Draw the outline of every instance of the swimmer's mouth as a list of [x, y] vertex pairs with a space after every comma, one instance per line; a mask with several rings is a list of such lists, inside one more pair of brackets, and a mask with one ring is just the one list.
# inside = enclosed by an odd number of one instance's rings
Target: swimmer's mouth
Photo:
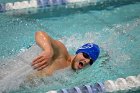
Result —
[[82, 62], [79, 62], [78, 69], [82, 69], [84, 65]]

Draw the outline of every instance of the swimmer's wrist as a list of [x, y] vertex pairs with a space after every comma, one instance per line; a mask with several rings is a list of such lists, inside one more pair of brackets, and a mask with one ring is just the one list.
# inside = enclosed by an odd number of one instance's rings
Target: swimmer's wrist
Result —
[[43, 50], [46, 52], [47, 56], [51, 58], [52, 56], [53, 58], [53, 52], [49, 50], [50, 51], [46, 50]]

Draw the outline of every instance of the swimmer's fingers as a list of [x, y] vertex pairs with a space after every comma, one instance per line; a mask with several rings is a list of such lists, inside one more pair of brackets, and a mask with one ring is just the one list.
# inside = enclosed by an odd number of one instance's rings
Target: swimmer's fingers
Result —
[[39, 71], [47, 67], [48, 65], [49, 64], [45, 64], [43, 65], [36, 69]]
[[48, 62], [47, 61], [49, 60], [43, 60], [43, 61], [38, 63], [34, 65], [33, 64], [34, 69], [40, 70], [41, 69], [46, 68], [44, 67], [48, 66]]
[[43, 56], [39, 56], [33, 60], [32, 65], [32, 66], [44, 60], [44, 57]]

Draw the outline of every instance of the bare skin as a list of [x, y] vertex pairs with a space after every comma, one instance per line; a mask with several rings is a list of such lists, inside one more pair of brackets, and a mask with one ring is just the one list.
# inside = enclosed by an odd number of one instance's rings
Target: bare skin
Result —
[[[90, 59], [87, 59], [83, 57], [82, 53], [80, 53], [76, 55], [70, 55], [67, 50], [63, 43], [59, 42], [61, 41], [55, 40], [52, 38], [46, 33], [42, 31], [39, 31], [35, 33], [35, 37], [36, 43], [44, 50], [33, 60], [32, 65], [32, 67], [37, 70], [36, 72], [32, 74], [32, 76], [37, 77], [42, 77], [52, 75], [56, 70], [63, 69], [69, 66], [71, 66], [72, 69], [75, 70], [81, 69], [85, 67], [85, 66], [89, 64]], [[83, 64], [83, 66], [78, 63], [82, 62]]]

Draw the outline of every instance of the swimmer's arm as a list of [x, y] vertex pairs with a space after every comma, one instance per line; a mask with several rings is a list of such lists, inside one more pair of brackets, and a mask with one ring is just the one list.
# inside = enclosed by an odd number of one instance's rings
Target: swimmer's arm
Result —
[[38, 71], [43, 69], [47, 67], [48, 65], [52, 64], [53, 60], [52, 62], [54, 54], [54, 49], [56, 49], [56, 40], [52, 39], [48, 34], [42, 31], [39, 31], [35, 33], [35, 38], [36, 42], [43, 50], [34, 60], [33, 58], [32, 64], [33, 68], [38, 70]]
[[38, 79], [49, 76], [49, 74], [45, 73], [42, 72], [42, 71], [39, 71], [35, 72], [27, 76], [25, 81], [26, 83], [30, 83], [32, 85], [36, 85], [35, 80], [36, 79]]
[[35, 72], [27, 76], [27, 80], [30, 81], [34, 79], [35, 78], [41, 78], [45, 77], [50, 76], [53, 74], [53, 68], [52, 70], [50, 66], [48, 66], [48, 67], [44, 69], [39, 71], [35, 71]]
[[46, 73], [41, 70], [42, 71], [38, 71], [31, 74], [26, 77], [28, 78], [26, 79], [31, 80], [35, 78], [40, 78], [49, 76], [49, 73]]
[[52, 46], [55, 41], [55, 40], [51, 38], [48, 34], [42, 31], [37, 31], [35, 34], [35, 39], [37, 44], [45, 51], [47, 51], [45, 52], [49, 55], [48, 56], [52, 57], [54, 53], [53, 48], [53, 46]]

